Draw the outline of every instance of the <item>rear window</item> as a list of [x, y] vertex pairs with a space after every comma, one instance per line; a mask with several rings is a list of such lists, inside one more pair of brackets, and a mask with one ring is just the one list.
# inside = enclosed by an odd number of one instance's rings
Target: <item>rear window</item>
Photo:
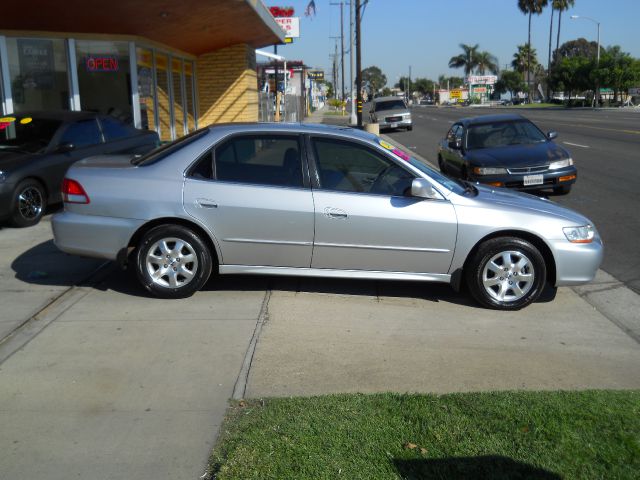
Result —
[[209, 129], [205, 128], [193, 132], [173, 142], [164, 145], [155, 149], [143, 156], [135, 158], [131, 161], [132, 164], [138, 166], [147, 166], [158, 162], [184, 147], [206, 135]]
[[101, 117], [100, 121], [105, 138], [106, 141], [113, 141], [118, 139], [130, 137], [136, 135], [137, 132], [135, 128], [125, 124], [114, 118], [110, 117]]

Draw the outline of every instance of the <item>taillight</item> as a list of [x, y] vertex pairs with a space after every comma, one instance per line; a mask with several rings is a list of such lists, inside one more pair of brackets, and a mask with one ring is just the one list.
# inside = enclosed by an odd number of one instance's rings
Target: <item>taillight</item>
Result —
[[62, 186], [62, 190], [63, 202], [68, 203], [89, 204], [90, 200], [84, 189], [80, 183], [75, 180], [67, 178], [64, 178]]

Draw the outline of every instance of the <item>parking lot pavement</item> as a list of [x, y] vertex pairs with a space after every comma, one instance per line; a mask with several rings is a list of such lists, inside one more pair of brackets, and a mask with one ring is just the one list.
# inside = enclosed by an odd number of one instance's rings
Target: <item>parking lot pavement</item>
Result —
[[261, 280], [232, 279], [222, 285], [213, 282], [192, 298], [172, 301], [148, 298], [127, 272], [115, 271], [94, 288], [88, 288], [53, 321], [0, 365], [0, 461], [2, 478], [47, 479], [159, 479], [196, 478], [202, 474], [255, 328], [265, 294]]
[[583, 389], [598, 388], [617, 389], [640, 388], [640, 347], [635, 341], [569, 288], [559, 288], [554, 301], [536, 303], [518, 312], [499, 312], [477, 308], [466, 295], [454, 293], [448, 286], [434, 284], [332, 281], [331, 283], [300, 281], [296, 287], [272, 292], [267, 311], [267, 319], [258, 342], [247, 388], [247, 397], [311, 395], [347, 392], [446, 392], [517, 389]]
[[53, 243], [49, 215], [36, 226], [25, 229], [0, 227], [0, 293], [0, 341], [17, 327], [40, 311], [53, 300], [87, 277], [101, 265], [102, 261], [68, 255], [58, 250]]

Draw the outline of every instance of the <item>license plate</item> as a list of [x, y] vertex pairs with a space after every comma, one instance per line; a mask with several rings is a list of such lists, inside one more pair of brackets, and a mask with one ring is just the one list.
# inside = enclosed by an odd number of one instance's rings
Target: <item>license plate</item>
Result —
[[391, 123], [391, 128], [396, 128], [398, 127], [398, 123]]
[[543, 175], [526, 175], [528, 176], [524, 176], [524, 186], [539, 185], [543, 184]]

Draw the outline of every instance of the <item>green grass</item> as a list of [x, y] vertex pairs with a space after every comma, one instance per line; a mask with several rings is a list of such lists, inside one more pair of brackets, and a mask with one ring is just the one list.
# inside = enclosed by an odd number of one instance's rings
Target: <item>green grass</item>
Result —
[[560, 104], [546, 103], [532, 103], [530, 104], [522, 104], [511, 106], [511, 108], [535, 109], [544, 108], [557, 108], [562, 107], [564, 106]]
[[211, 478], [224, 479], [500, 479], [524, 478], [547, 479], [637, 479], [640, 471], [640, 391], [586, 391], [582, 392], [513, 392], [436, 395], [371, 394], [341, 395], [307, 398], [273, 399], [235, 403], [230, 409], [210, 461]]

